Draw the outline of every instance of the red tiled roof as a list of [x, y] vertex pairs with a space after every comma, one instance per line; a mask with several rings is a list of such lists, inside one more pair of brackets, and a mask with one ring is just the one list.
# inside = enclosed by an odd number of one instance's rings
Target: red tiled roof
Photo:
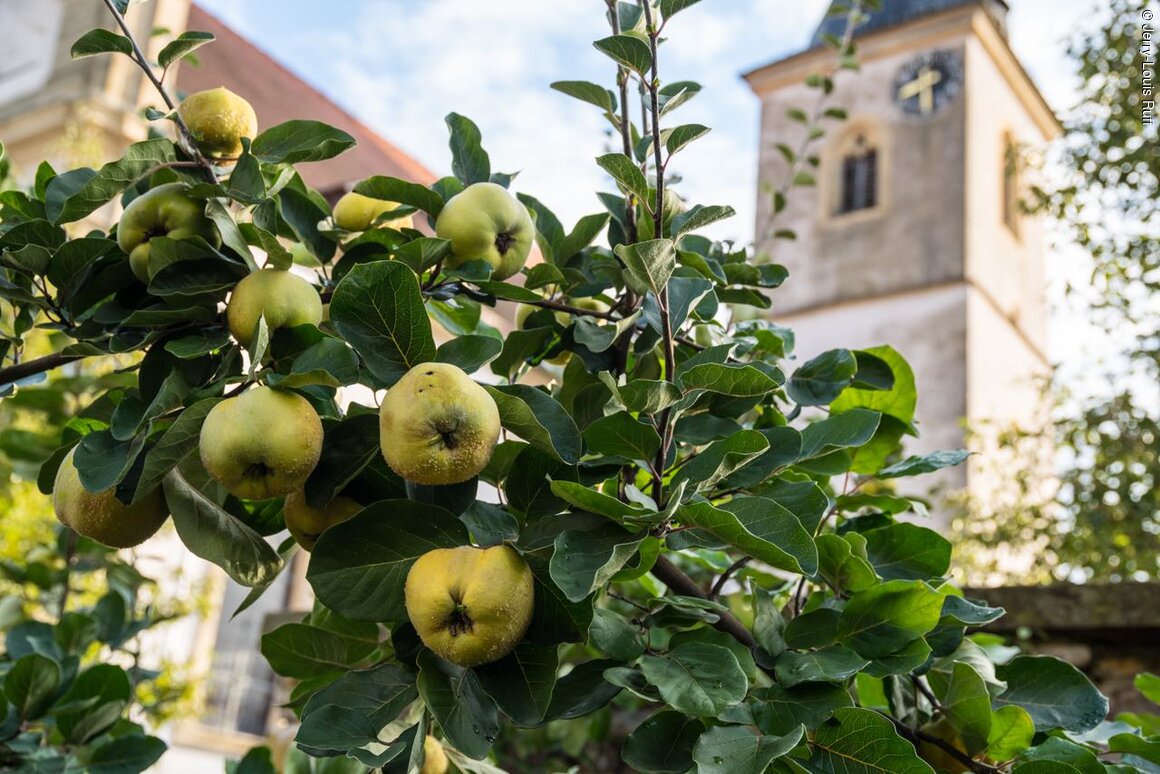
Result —
[[264, 52], [196, 4], [190, 10], [188, 29], [212, 32], [217, 40], [199, 51], [200, 66], [181, 65], [177, 74], [177, 87], [187, 93], [224, 86], [249, 101], [257, 113], [261, 130], [291, 119], [314, 119], [344, 130], [358, 141], [356, 146], [338, 157], [322, 162], [301, 164], [299, 169], [307, 183], [321, 192], [331, 193], [372, 175], [387, 175], [425, 184], [433, 182], [437, 178], [430, 171], [359, 121]]

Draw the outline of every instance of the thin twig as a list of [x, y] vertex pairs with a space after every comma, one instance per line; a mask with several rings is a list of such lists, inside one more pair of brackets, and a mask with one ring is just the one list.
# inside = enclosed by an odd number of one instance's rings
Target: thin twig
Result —
[[178, 105], [154, 71], [125, 19], [112, 0], [103, 0], [105, 5], [130, 43], [133, 51], [133, 59], [149, 80], [172, 113], [172, 117], [179, 129], [179, 143], [184, 151], [190, 155], [207, 174], [213, 183], [218, 183], [217, 174], [212, 163], [198, 149], [191, 132], [178, 111]]
[[578, 316], [587, 316], [610, 321], [619, 321], [619, 317], [610, 312], [605, 312], [597, 310], [585, 309], [560, 302], [544, 299], [546, 300], [521, 302], [529, 305], [551, 310], [564, 312]]
[[751, 560], [750, 556], [745, 556], [737, 560], [718, 577], [710, 590], [708, 595], [709, 599], [713, 600], [717, 599], [725, 585], [736, 571], [748, 564]]

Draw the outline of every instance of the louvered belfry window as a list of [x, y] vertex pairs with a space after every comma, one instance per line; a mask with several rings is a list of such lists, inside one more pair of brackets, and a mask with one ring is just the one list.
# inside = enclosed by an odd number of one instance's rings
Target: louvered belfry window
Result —
[[860, 140], [858, 150], [844, 157], [842, 167], [840, 213], [845, 213], [874, 208], [877, 204], [878, 151], [872, 148], [864, 149]]

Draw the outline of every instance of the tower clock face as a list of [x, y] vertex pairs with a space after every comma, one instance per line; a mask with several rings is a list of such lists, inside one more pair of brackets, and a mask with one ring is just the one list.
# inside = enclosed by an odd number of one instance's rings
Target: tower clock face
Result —
[[3, 53], [0, 57], [0, 107], [37, 92], [47, 84], [51, 76], [56, 56], [64, 10], [63, 0], [0, 0], [0, 37]]
[[957, 52], [937, 50], [920, 54], [900, 68], [893, 85], [895, 101], [905, 114], [926, 118], [934, 116], [952, 103], [961, 90], [963, 81], [961, 60]]

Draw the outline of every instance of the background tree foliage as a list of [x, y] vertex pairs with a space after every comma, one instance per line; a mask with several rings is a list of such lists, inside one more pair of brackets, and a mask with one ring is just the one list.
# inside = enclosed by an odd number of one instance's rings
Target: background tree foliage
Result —
[[1084, 311], [1103, 324], [1114, 349], [1103, 365], [1107, 388], [1080, 387], [1078, 396], [1066, 383], [1051, 386], [1057, 421], [1049, 445], [1059, 451], [1055, 464], [1061, 465], [1058, 490], [1044, 494], [1038, 471], [1054, 464], [1035, 449], [1044, 439], [1016, 428], [1004, 435], [1008, 449], [1003, 468], [1011, 488], [990, 502], [972, 503], [958, 525], [965, 554], [973, 559], [976, 574], [1002, 575], [997, 556], [1035, 546], [1037, 565], [1022, 580], [1122, 581], [1155, 579], [1160, 573], [1160, 274], [1160, 147], [1157, 124], [1145, 122], [1144, 100], [1155, 99], [1156, 83], [1146, 81], [1145, 57], [1150, 42], [1153, 61], [1157, 50], [1154, 19], [1151, 41], [1144, 39], [1147, 9], [1156, 10], [1149, 0], [1110, 0], [1093, 19], [1092, 28], [1078, 32], [1070, 47], [1080, 85], [1080, 100], [1065, 121], [1066, 132], [1058, 160], [1047, 172], [1052, 184], [1034, 189], [1030, 208], [1057, 221], [1064, 241], [1077, 245], [1091, 256], [1091, 286], [1081, 289], [1070, 302], [1091, 306]]
[[[177, 140], [146, 139], [100, 170], [39, 168], [32, 190], [0, 192], [0, 294], [10, 308], [0, 388], [19, 398], [38, 374], [79, 360], [140, 352], [123, 383], [108, 385], [70, 416], [37, 481], [47, 494], [60, 461], [72, 448], [83, 485], [131, 503], [161, 487], [185, 547], [254, 590], [243, 607], [262, 594], [298, 548], [292, 539], [270, 544], [284, 529], [281, 499], [251, 503], [228, 494], [202, 471], [196, 445], [209, 408], [257, 383], [292, 391], [309, 401], [325, 426], [322, 458], [304, 487], [308, 502], [321, 506], [343, 493], [366, 507], [319, 537], [306, 574], [318, 600], [309, 615], [265, 634], [260, 645], [273, 670], [295, 682], [289, 705], [301, 720], [286, 770], [414, 772], [424, 764], [424, 737], [436, 735], [459, 771], [580, 769], [749, 774], [768, 772], [1148, 772], [1160, 764], [1153, 718], [1134, 716], [1109, 724], [1107, 700], [1077, 668], [1055, 658], [1023, 655], [971, 630], [1004, 614], [950, 585], [951, 543], [931, 529], [898, 518], [922, 506], [891, 489], [893, 482], [963, 462], [960, 449], [907, 458], [900, 440], [913, 429], [916, 390], [909, 367], [893, 348], [836, 349], [796, 365], [791, 332], [762, 319], [731, 324], [729, 307], [768, 309], [787, 272], [747, 250], [696, 233], [733, 213], [726, 205], [665, 206], [669, 164], [709, 128], [674, 122], [674, 111], [700, 90], [696, 83], [660, 79], [665, 28], [697, 0], [608, 1], [610, 35], [594, 43], [616, 71], [616, 91], [577, 80], [552, 85], [603, 114], [619, 147], [596, 160], [616, 186], [597, 195], [604, 208], [567, 229], [539, 198], [519, 194], [535, 219], [541, 262], [524, 269], [520, 284], [495, 281], [482, 261], [447, 270], [448, 242], [411, 228], [335, 229], [327, 201], [303, 182], [294, 165], [334, 157], [354, 144], [349, 135], [314, 121], [293, 121], [264, 129], [230, 168], [216, 167], [200, 154], [179, 122]], [[0, 753], [24, 771], [136, 772], [158, 759], [165, 745], [125, 717], [134, 675], [108, 654], [150, 618], [136, 606], [143, 584], [124, 563], [104, 571], [113, 589], [89, 608], [61, 592], [55, 623], [30, 620], [7, 629], [1, 666]], [[524, 640], [507, 657], [468, 669], [444, 661], [422, 645], [402, 603], [409, 567], [433, 547], [502, 545], [520, 552], [534, 576], [534, 620]], [[405, 483], [383, 463], [372, 395], [392, 387], [408, 368], [434, 359], [480, 375], [500, 411], [505, 437], [478, 478], [440, 488]], [[149, 282], [136, 280], [111, 231], [77, 226], [99, 208], [175, 180], [191, 185], [222, 240], [152, 238]], [[262, 324], [246, 349], [229, 337], [220, 304], [263, 255], [271, 269], [291, 266], [290, 244], [331, 307], [326, 323], [273, 330]], [[379, 175], [359, 182], [356, 192], [401, 204], [432, 223], [452, 195], [477, 182], [512, 185], [514, 175], [495, 171], [471, 120], [450, 114], [451, 175], [428, 187]], [[68, 535], [41, 572], [67, 590], [71, 563], [121, 561]], [[102, 30], [81, 37], [73, 55], [128, 55], [161, 83], [131, 37]], [[482, 308], [510, 300], [552, 310], [505, 336], [481, 322]], [[23, 358], [23, 341], [33, 329], [58, 331], [69, 342], [43, 357]], [[161, 50], [161, 71], [208, 38], [187, 32]], [[520, 378], [566, 352], [571, 356], [547, 387]], [[263, 773], [276, 766], [270, 750], [258, 749], [235, 769]], [[829, 41], [843, 67], [855, 66], [850, 31]], [[620, 763], [589, 743], [616, 726]], [[809, 81], [823, 96], [833, 89], [829, 75]], [[586, 298], [603, 301], [608, 312], [572, 304]], [[848, 31], [870, 4], [853, 3]], [[122, 4], [106, 0], [123, 33]]]

